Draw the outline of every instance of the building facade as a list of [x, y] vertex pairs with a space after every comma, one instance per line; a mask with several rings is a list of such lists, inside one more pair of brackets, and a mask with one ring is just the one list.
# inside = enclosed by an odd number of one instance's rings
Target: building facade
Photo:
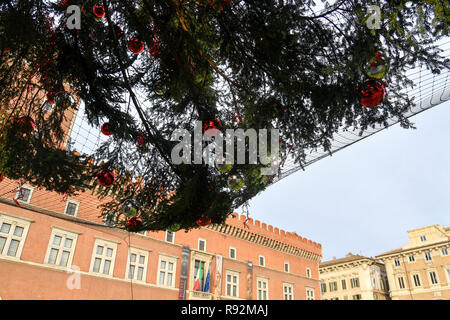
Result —
[[408, 231], [409, 237], [409, 243], [401, 248], [378, 255], [376, 256], [385, 263], [390, 286], [390, 295], [393, 300], [431, 300], [450, 299], [450, 257], [448, 253], [450, 250], [450, 227], [445, 228], [439, 225], [433, 225]]
[[356, 255], [349, 253], [344, 258], [327, 261], [321, 263], [319, 269], [319, 277], [321, 285], [321, 290], [322, 300], [385, 300], [389, 299], [387, 278], [384, 264], [372, 258]]
[[[113, 213], [105, 219], [101, 218], [100, 205], [111, 200], [106, 198], [102, 200], [97, 197], [94, 183], [92, 190], [70, 197], [59, 195], [26, 183], [3, 178], [0, 172], [0, 299], [233, 299], [271, 300], [278, 299], [320, 299], [319, 280], [319, 264], [322, 254], [322, 249], [320, 244], [258, 221], [234, 214], [222, 225], [211, 225], [186, 232], [182, 230], [173, 233], [168, 231], [131, 233], [115, 227], [117, 217]], [[58, 147], [65, 150], [76, 121], [77, 108], [67, 109], [62, 125], [65, 135], [63, 141]], [[51, 111], [52, 105], [44, 101], [41, 110]], [[45, 100], [44, 93], [33, 91], [38, 99]], [[72, 97], [77, 106], [80, 102], [78, 98]], [[198, 289], [193, 290], [198, 277]], [[31, 110], [31, 115], [41, 111]]]
[[[5, 178], [0, 184], [0, 298], [5, 299], [227, 299], [233, 300], [248, 299], [256, 300], [309, 299], [320, 299], [319, 278], [319, 264], [322, 253], [320, 244], [250, 218], [245, 224], [246, 216], [234, 214], [222, 225], [212, 225], [190, 231], [130, 233], [114, 227], [114, 219], [102, 219], [97, 208], [99, 201], [94, 194], [85, 193], [71, 198], [67, 198], [24, 184], [18, 196], [18, 182]], [[196, 277], [200, 277], [199, 290], [193, 290]]]

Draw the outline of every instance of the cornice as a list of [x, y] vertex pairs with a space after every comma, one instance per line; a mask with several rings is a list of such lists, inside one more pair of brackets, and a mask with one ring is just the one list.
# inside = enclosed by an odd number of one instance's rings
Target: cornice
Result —
[[321, 256], [311, 252], [288, 243], [283, 242], [255, 232], [251, 231], [251, 229], [245, 229], [235, 226], [228, 224], [223, 224], [221, 225], [214, 225], [206, 227], [208, 229], [214, 231], [242, 240], [246, 241], [269, 248], [273, 250], [285, 253], [305, 259], [318, 263], [320, 262]]
[[440, 241], [442, 242], [437, 242], [422, 246], [409, 248], [394, 252], [381, 254], [376, 256], [376, 258], [383, 260], [388, 260], [398, 256], [406, 256], [411, 254], [412, 253], [416, 252], [418, 253], [423, 252], [430, 249], [439, 249], [446, 246], [450, 245], [450, 241]]

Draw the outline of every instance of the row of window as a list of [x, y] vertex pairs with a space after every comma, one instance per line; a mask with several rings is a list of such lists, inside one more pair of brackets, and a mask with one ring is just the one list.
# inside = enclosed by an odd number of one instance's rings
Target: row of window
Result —
[[[198, 250], [201, 251], [205, 251], [206, 253], [206, 239], [199, 238], [198, 241]], [[175, 238], [175, 233], [170, 231], [166, 231], [166, 237], [165, 235], [166, 242], [173, 243]], [[230, 246], [229, 249], [229, 258], [236, 260], [237, 258], [237, 249], [234, 247]], [[266, 265], [266, 260], [264, 255], [259, 255], [258, 260], [259, 266], [265, 267]], [[284, 272], [290, 273], [290, 266], [289, 262], [284, 262]], [[311, 270], [310, 268], [306, 268], [306, 277], [311, 279], [312, 275]]]
[[[17, 195], [16, 193], [15, 199], [28, 204], [30, 203], [31, 199], [34, 189], [33, 187], [26, 185], [22, 185], [18, 190]], [[65, 205], [64, 213], [68, 215], [75, 216], [77, 215], [80, 203], [77, 201], [70, 199], [69, 198], [66, 202], [66, 207]]]
[[[411, 276], [411, 283], [412, 283], [414, 287], [422, 287], [422, 283], [421, 278], [419, 273], [412, 273]], [[428, 276], [430, 285], [435, 285], [439, 284], [439, 280], [436, 272], [434, 271], [429, 271], [427, 272]], [[404, 276], [397, 276], [398, 288], [401, 289], [405, 289], [406, 287], [406, 282]], [[447, 275], [448, 280], [450, 283], [450, 268], [446, 268], [445, 271]]]
[[[425, 262], [432, 262], [432, 256], [431, 251], [428, 251], [424, 253], [424, 258]], [[394, 265], [395, 267], [399, 267], [401, 266], [401, 262], [399, 258], [395, 258], [394, 261]], [[411, 264], [412, 263], [416, 261], [415, 255], [413, 255], [415, 254], [409, 255], [408, 260]], [[441, 251], [441, 255], [443, 256], [447, 256], [448, 254], [448, 248], [442, 248]]]
[[[350, 279], [350, 284], [351, 288], [358, 288], [360, 287], [359, 278], [357, 277], [355, 277]], [[337, 281], [333, 281], [328, 283], [330, 293], [338, 290], [338, 283]], [[342, 279], [341, 282], [341, 286], [342, 290], [347, 290], [347, 281], [346, 279]], [[322, 282], [321, 285], [321, 291], [322, 293], [326, 293], [327, 291], [327, 286], [325, 282]]]
[[[16, 197], [17, 199], [26, 203], [30, 203], [31, 198], [33, 191], [33, 187], [27, 186], [22, 186]], [[64, 213], [73, 216], [77, 216], [78, 211], [80, 204], [79, 202], [68, 198], [65, 208]], [[111, 211], [111, 214], [107, 214], [104, 219], [104, 224], [110, 227], [116, 226], [117, 222], [117, 214]], [[198, 251], [206, 251], [206, 239], [198, 239]], [[166, 231], [166, 241], [170, 243], [174, 243], [175, 233], [170, 231]], [[229, 247], [229, 257], [232, 259], [237, 259], [237, 249], [233, 247]], [[259, 266], [265, 267], [266, 265], [265, 256], [259, 254]], [[288, 273], [290, 272], [290, 267], [288, 262], [284, 262], [284, 271]], [[306, 271], [306, 277], [311, 278], [311, 269], [307, 268]], [[145, 231], [143, 231], [138, 233], [145, 235]]]
[[[357, 295], [353, 295], [352, 298], [354, 300], [361, 300], [362, 298], [361, 294], [355, 294]], [[329, 300], [339, 300], [339, 298], [337, 297], [333, 297], [335, 298], [330, 298]], [[343, 299], [346, 300], [348, 300], [348, 296], [346, 295], [344, 295]], [[323, 300], [327, 300], [328, 299], [321, 299]]]
[[[226, 270], [226, 296], [231, 297], [239, 297], [239, 272], [231, 271]], [[256, 278], [257, 284], [257, 300], [269, 300], [269, 284], [268, 279], [259, 277]], [[294, 300], [294, 288], [293, 284], [289, 283], [283, 283], [283, 300]], [[315, 300], [315, 295], [314, 288], [306, 287], [306, 300]]]
[[[30, 223], [21, 219], [1, 215], [0, 220], [0, 255], [16, 258], [20, 258]], [[44, 261], [47, 264], [63, 267], [71, 266], [75, 251], [78, 234], [57, 227], [53, 227]], [[96, 238], [93, 249], [89, 272], [105, 276], [113, 276], [114, 265], [117, 251], [117, 242], [100, 238]], [[147, 269], [149, 257], [149, 251], [142, 249], [130, 247], [127, 264], [125, 277], [139, 282], [146, 282]], [[157, 285], [175, 288], [175, 281], [177, 262], [177, 257], [160, 254], [158, 263], [157, 278]], [[225, 285], [226, 295], [230, 297], [239, 297], [239, 273], [227, 270], [225, 276]], [[194, 283], [198, 274], [204, 274], [200, 281], [199, 291], [204, 291], [207, 270], [206, 263], [202, 264], [200, 260], [194, 260]], [[268, 279], [257, 276], [257, 299], [262, 300], [268, 299], [269, 289]], [[294, 300], [294, 288], [292, 284], [283, 283], [283, 298], [289, 300]], [[314, 288], [306, 288], [306, 299], [314, 300]], [[203, 268], [202, 273], [198, 272], [199, 267]]]

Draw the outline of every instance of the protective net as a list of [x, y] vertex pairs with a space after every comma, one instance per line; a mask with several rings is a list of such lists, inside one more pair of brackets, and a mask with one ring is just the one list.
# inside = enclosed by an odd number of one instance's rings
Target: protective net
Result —
[[[449, 69], [443, 70], [438, 74], [434, 73], [430, 70], [423, 66], [410, 68], [407, 73], [408, 78], [413, 82], [412, 87], [403, 89], [410, 98], [414, 98], [415, 104], [404, 116], [410, 118], [417, 114], [436, 106], [450, 99], [450, 88]], [[329, 152], [316, 150], [309, 150], [305, 163], [303, 167], [296, 163], [292, 154], [289, 154], [281, 166], [277, 176], [273, 179], [272, 184], [314, 163], [339, 151], [394, 125], [400, 121], [392, 118], [388, 120], [388, 126], [378, 125], [368, 129], [361, 133], [359, 129], [351, 130], [341, 130], [334, 135], [332, 145]], [[443, 54], [448, 59], [450, 56], [450, 41], [446, 40], [436, 44], [444, 51]]]

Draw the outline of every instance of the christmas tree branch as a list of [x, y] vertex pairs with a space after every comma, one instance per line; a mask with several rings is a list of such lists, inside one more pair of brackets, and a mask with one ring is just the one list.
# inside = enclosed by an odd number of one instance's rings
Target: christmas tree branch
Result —
[[181, 10], [170, 1], [169, 1], [176, 13], [177, 18], [181, 25], [183, 30], [199, 54], [217, 73], [224, 79], [229, 83], [233, 85], [246, 91], [249, 89], [237, 83], [233, 80], [231, 79], [214, 64], [211, 59], [208, 58], [201, 49], [198, 45], [196, 41], [190, 32], [186, 24], [184, 19], [182, 10]]
[[[119, 45], [113, 26], [110, 15], [108, 11], [107, 0], [102, 0], [105, 8], [106, 16], [108, 22], [108, 26], [109, 30], [113, 36], [114, 41], [114, 45], [113, 49], [115, 52], [126, 87], [126, 88], [129, 93], [135, 107], [143, 124], [146, 129], [148, 136], [153, 140], [153, 144], [163, 158], [170, 167], [176, 172], [177, 172], [176, 168], [173, 165], [171, 159], [168, 158], [164, 150], [162, 150], [152, 133], [152, 130], [156, 136], [158, 132], [156, 128], [151, 128], [152, 126], [146, 118], [144, 114], [141, 109], [133, 90], [130, 84], [123, 62], [117, 49]], [[164, 138], [159, 137], [161, 141]]]

